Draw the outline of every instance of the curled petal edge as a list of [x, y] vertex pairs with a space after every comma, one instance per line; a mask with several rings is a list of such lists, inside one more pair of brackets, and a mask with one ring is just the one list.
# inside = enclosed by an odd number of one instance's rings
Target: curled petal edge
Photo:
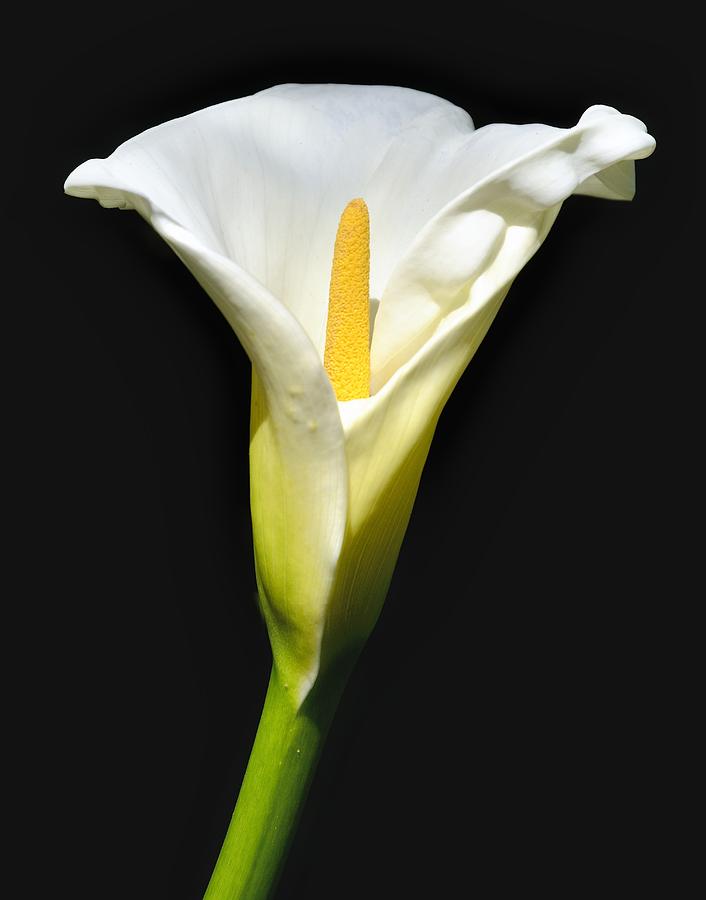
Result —
[[519, 269], [504, 245], [506, 227], [512, 225], [533, 227], [533, 220], [575, 192], [629, 199], [634, 194], [633, 160], [650, 155], [656, 144], [642, 122], [608, 107], [595, 106], [588, 109], [573, 129], [554, 129], [539, 146], [508, 163], [450, 202], [423, 227], [395, 268], [383, 293], [377, 315], [371, 354], [373, 392], [377, 392], [428, 340], [444, 317], [468, 301], [472, 284], [497, 262], [502, 250], [508, 265], [507, 276], [510, 280]]

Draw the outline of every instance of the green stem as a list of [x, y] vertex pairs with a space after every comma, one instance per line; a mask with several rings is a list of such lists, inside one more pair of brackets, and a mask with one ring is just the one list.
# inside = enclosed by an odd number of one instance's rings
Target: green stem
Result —
[[329, 677], [321, 684], [319, 679], [300, 708], [273, 668], [259, 726], [236, 806], [212, 876], [203, 900], [264, 900], [271, 897], [295, 830], [322, 747], [346, 680], [345, 676]]

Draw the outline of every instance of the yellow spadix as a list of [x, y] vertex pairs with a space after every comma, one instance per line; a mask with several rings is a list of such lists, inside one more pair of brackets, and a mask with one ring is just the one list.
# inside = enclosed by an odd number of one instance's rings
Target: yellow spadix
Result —
[[350, 200], [341, 216], [335, 241], [331, 275], [324, 366], [333, 386], [337, 399], [343, 401], [370, 397], [370, 325], [369, 302], [370, 236], [368, 207], [363, 199]]

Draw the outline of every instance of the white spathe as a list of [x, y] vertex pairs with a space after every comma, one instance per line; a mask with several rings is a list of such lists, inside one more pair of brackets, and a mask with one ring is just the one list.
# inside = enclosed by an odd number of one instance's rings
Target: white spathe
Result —
[[[565, 198], [575, 193], [629, 200], [634, 194], [634, 160], [650, 155], [655, 145], [641, 121], [604, 106], [592, 106], [570, 130], [542, 125], [491, 125], [475, 130], [468, 114], [441, 98], [401, 87], [291, 84], [214, 106], [151, 129], [122, 144], [109, 158], [89, 160], [70, 174], [64, 189], [71, 195], [98, 199], [104, 206], [136, 209], [174, 249], [223, 312], [253, 362], [253, 403], [251, 433], [251, 497], [258, 583], [277, 667], [301, 700], [321, 669], [344, 648], [362, 643], [375, 622], [385, 596], [438, 417], [450, 393], [485, 334], [515, 276], [543, 242]], [[366, 199], [371, 220], [371, 299], [378, 304], [371, 345], [372, 397], [339, 404], [322, 365], [331, 262], [338, 218], [353, 197]]]

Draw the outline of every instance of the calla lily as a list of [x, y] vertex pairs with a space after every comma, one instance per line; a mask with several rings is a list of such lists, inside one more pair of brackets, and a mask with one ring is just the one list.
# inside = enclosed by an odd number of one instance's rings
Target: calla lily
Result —
[[[163, 124], [125, 142], [109, 158], [88, 160], [70, 175], [64, 189], [73, 196], [96, 198], [103, 206], [137, 210], [175, 251], [222, 311], [252, 361], [251, 501], [258, 584], [278, 678], [295, 708], [301, 708], [315, 683], [346, 654], [355, 655], [375, 623], [385, 597], [437, 421], [449, 395], [487, 331], [515, 276], [544, 241], [563, 203], [572, 193], [627, 200], [634, 196], [634, 160], [650, 155], [655, 144], [640, 121], [606, 106], [591, 106], [573, 128], [497, 124], [475, 129], [467, 112], [426, 93], [395, 87], [335, 85], [282, 85]], [[359, 196], [368, 204], [370, 227], [370, 396], [338, 400], [324, 365], [329, 282], [337, 223], [346, 203]]]

